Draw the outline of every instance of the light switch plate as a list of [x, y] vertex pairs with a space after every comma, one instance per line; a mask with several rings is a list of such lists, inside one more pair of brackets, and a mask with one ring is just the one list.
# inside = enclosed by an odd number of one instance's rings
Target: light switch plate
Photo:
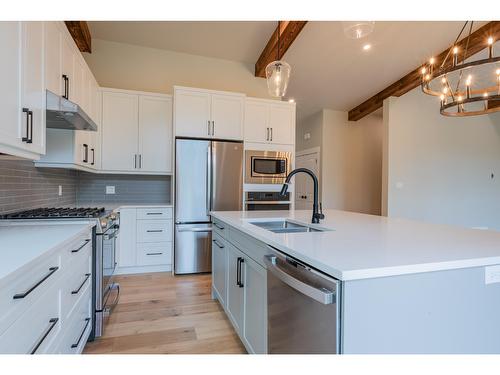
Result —
[[115, 194], [115, 186], [106, 186], [106, 194]]
[[497, 265], [493, 266], [489, 266], [485, 267], [485, 284], [500, 283], [500, 265]]

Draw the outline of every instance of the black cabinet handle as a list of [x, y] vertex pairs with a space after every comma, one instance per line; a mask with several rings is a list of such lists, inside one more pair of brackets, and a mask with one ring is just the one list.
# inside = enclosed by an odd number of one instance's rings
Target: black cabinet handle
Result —
[[33, 111], [30, 110], [28, 113], [28, 116], [30, 120], [30, 132], [29, 139], [25, 142], [31, 144], [33, 141]]
[[95, 165], [95, 149], [93, 148], [91, 149], [92, 155], [92, 160], [91, 165]]
[[237, 286], [240, 286], [238, 287], [243, 288], [244, 286], [243, 282], [241, 281], [241, 277], [242, 273], [241, 270], [241, 266], [244, 262], [244, 258], [240, 257], [238, 257], [237, 260]]
[[147, 253], [145, 254], [149, 256], [154, 255], [161, 255], [164, 253], [160, 252], [155, 252], [151, 253]]
[[150, 233], [160, 233], [164, 231], [162, 230], [148, 230], [145, 232]]
[[22, 112], [25, 113], [26, 113], [26, 137], [22, 137], [22, 141], [28, 143], [29, 139], [29, 129], [30, 119], [29, 112], [30, 112], [29, 108], [22, 108]]
[[81, 289], [85, 284], [91, 275], [91, 273], [86, 273], [85, 276], [85, 278], [81, 285], [75, 290], [72, 291], [71, 294], [78, 294]]
[[84, 163], [88, 163], [88, 146], [87, 144], [83, 144], [84, 150], [84, 156], [83, 161]]
[[213, 239], [212, 241], [221, 249], [225, 248], [224, 247], [224, 246], [220, 244], [217, 240]]
[[217, 223], [214, 222], [213, 224], [220, 230], [224, 230], [226, 228], [222, 226], [221, 226]]
[[76, 253], [78, 252], [84, 247], [92, 240], [90, 239], [86, 239], [82, 245], [78, 248], [71, 251], [72, 253]]
[[139, 169], [142, 169], [142, 154], [139, 154]]
[[38, 349], [45, 339], [50, 333], [57, 323], [59, 319], [60, 318], [51, 318], [49, 321], [49, 326], [44, 332], [40, 338], [40, 340], [35, 344], [30, 352], [30, 354], [35, 354]]
[[163, 215], [163, 213], [161, 212], [147, 212], [146, 215]]
[[86, 318], [85, 321], [86, 322], [82, 331], [76, 343], [71, 345], [71, 348], [76, 348], [78, 347], [83, 336], [90, 322], [91, 318], [89, 317], [90, 318]]
[[63, 98], [68, 99], [69, 99], [69, 77], [67, 75], [63, 74], [62, 77], [64, 81], [64, 91]]
[[22, 293], [15, 294], [12, 299], [22, 299], [26, 297], [27, 296], [40, 285], [46, 280], [60, 268], [58, 267], [51, 267], [50, 269], [49, 267], [49, 272], [41, 279], [31, 287], [29, 289]]

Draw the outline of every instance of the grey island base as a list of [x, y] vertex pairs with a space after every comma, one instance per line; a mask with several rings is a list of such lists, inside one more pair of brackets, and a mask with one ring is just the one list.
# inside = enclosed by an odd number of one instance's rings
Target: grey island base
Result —
[[[500, 233], [424, 223], [330, 210], [326, 210], [326, 219], [319, 225], [309, 224], [311, 211], [235, 212], [213, 212], [212, 286], [213, 296], [218, 299], [249, 353], [341, 353], [346, 354], [395, 353], [500, 353], [500, 284], [498, 279], [500, 259]], [[271, 231], [265, 223], [288, 220], [295, 229], [290, 231]], [[317, 230], [297, 230], [300, 225]]]

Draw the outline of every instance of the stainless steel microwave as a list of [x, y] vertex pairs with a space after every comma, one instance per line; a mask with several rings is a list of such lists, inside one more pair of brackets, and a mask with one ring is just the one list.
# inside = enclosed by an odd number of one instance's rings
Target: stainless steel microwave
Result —
[[245, 183], [270, 184], [280, 184], [284, 182], [286, 177], [291, 170], [291, 160], [292, 152], [268, 151], [245, 150]]

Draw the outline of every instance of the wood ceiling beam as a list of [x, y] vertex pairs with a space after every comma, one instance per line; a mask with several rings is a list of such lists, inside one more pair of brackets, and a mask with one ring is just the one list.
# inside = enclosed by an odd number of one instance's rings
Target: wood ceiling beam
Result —
[[[348, 119], [351, 121], [356, 121], [364, 117], [382, 107], [385, 99], [392, 96], [398, 97], [421, 85], [421, 65], [414, 70], [375, 95], [352, 109], [348, 113]], [[487, 47], [486, 40], [490, 35], [496, 40], [500, 40], [500, 21], [494, 21], [488, 23], [471, 34], [465, 59], [475, 54]], [[448, 53], [449, 49], [447, 49], [435, 57], [435, 66], [440, 66]], [[464, 51], [467, 40], [467, 36], [457, 43], [460, 51]], [[451, 60], [449, 57], [444, 67], [447, 68], [451, 64]], [[468, 35], [468, 25], [464, 31], [465, 35]], [[463, 58], [460, 55], [460, 60]]]
[[[277, 26], [261, 54], [255, 65], [255, 76], [265, 78], [265, 67], [271, 62], [276, 60], [284, 55], [301, 31], [307, 22], [308, 21], [281, 21], [279, 31]], [[279, 52], [280, 56], [278, 58], [278, 32], [280, 41]]]
[[65, 21], [66, 26], [75, 42], [81, 52], [86, 52], [91, 53], [91, 36], [90, 31], [88, 25], [86, 21]]

